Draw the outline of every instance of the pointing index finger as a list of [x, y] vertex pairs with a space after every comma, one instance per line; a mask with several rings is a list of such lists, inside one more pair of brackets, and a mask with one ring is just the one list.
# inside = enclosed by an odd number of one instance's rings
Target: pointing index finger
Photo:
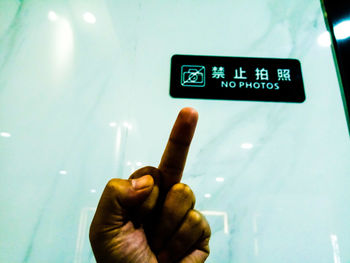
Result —
[[195, 109], [191, 108], [183, 108], [179, 113], [173, 127], [166, 147], [162, 157], [158, 168], [162, 173], [162, 180], [164, 189], [169, 189], [173, 185], [180, 182], [185, 164], [188, 152], [195, 130], [198, 119], [198, 113]]

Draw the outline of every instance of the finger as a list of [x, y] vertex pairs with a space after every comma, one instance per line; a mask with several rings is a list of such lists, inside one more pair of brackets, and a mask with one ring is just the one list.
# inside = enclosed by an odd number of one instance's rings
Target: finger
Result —
[[194, 207], [195, 201], [195, 197], [190, 187], [182, 183], [178, 183], [173, 186], [169, 191], [165, 199], [162, 209], [159, 222], [156, 227], [155, 232], [152, 239], [152, 249], [157, 252], [161, 250], [164, 244], [176, 231], [182, 223], [188, 212]]
[[154, 167], [148, 166], [139, 169], [134, 172], [129, 178], [130, 179], [135, 179], [141, 177], [145, 175], [150, 175], [152, 176], [154, 181], [154, 185], [151, 193], [141, 205], [138, 209], [138, 219], [141, 221], [151, 212], [153, 211], [156, 205], [158, 198], [159, 194], [160, 176], [160, 170]]
[[160, 253], [158, 258], [160, 263], [167, 262], [177, 262], [179, 259], [182, 262], [203, 262], [209, 254], [209, 248], [210, 228], [204, 216], [199, 212], [195, 210], [190, 210], [187, 215], [182, 225], [171, 239], [164, 250]]
[[185, 165], [186, 159], [191, 141], [193, 137], [198, 119], [198, 114], [196, 110], [192, 108], [183, 108], [178, 115], [173, 127], [166, 147], [158, 167], [162, 173], [162, 187], [165, 191], [173, 185], [177, 183], [181, 180], [183, 170]]
[[[206, 252], [202, 250], [198, 249], [197, 249], [193, 251], [179, 262], [182, 263], [191, 263], [195, 262], [197, 263], [201, 263], [205, 262], [209, 255], [209, 252]], [[209, 238], [207, 241], [208, 244], [209, 240]]]
[[140, 178], [131, 180], [113, 179], [108, 182], [101, 197], [94, 216], [90, 229], [90, 234], [94, 235], [104, 229], [111, 227], [118, 228], [124, 225], [128, 218], [130, 211], [142, 203], [149, 195], [152, 191], [154, 182], [152, 176], [147, 175]]
[[[131, 210], [134, 209], [146, 199], [152, 190], [154, 182], [152, 176], [146, 175], [137, 179], [126, 180], [118, 179], [113, 179], [108, 182], [103, 192], [90, 227], [89, 237], [95, 257], [98, 262], [112, 262], [112, 260], [107, 260], [111, 255], [110, 253], [106, 253], [106, 250], [110, 252], [111, 246], [106, 247], [106, 242], [113, 240], [117, 247], [124, 238], [120, 238], [120, 233], [127, 229], [131, 230], [135, 227], [131, 221], [130, 223], [129, 215]], [[127, 228], [122, 228], [128, 225]]]

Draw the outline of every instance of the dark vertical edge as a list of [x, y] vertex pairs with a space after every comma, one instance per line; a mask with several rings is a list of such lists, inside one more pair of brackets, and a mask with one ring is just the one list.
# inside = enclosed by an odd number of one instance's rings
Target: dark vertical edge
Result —
[[[331, 36], [332, 47], [331, 48], [333, 56], [334, 63], [335, 65], [342, 98], [348, 129], [350, 135], [350, 115], [349, 111], [350, 107], [350, 92], [349, 81], [345, 82], [348, 77], [346, 75], [346, 69], [340, 62], [340, 57], [339, 48], [334, 32], [334, 18], [337, 14], [333, 13], [335, 11], [330, 9], [327, 0], [321, 0], [321, 5], [323, 12], [325, 23], [328, 30]], [[342, 2], [336, 1], [339, 8], [347, 2]]]

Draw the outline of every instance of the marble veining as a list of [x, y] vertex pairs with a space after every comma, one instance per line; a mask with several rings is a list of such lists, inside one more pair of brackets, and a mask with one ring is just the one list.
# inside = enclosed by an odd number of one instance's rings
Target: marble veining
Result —
[[[157, 166], [176, 114], [181, 107], [192, 106], [200, 112], [199, 124], [192, 144], [183, 179], [195, 191], [198, 207], [207, 217], [212, 227], [211, 255], [207, 262], [233, 262], [237, 263], [296, 262], [350, 262], [350, 209], [346, 206], [350, 201], [349, 136], [331, 49], [318, 44], [317, 39], [326, 29], [319, 1], [255, 0], [240, 1], [124, 1], [70, 0], [66, 1], [16, 0], [2, 0], [0, 6], [0, 262], [94, 262], [87, 231], [100, 195], [107, 181], [114, 177], [127, 178], [132, 171], [144, 165]], [[173, 99], [169, 95], [170, 57], [175, 54], [183, 54], [291, 58], [300, 59], [307, 100], [303, 104], [181, 99]]]

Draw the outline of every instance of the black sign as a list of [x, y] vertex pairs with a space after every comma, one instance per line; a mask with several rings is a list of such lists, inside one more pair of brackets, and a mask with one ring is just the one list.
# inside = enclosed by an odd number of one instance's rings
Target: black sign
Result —
[[304, 102], [305, 96], [300, 63], [297, 59], [278, 59], [256, 58], [228, 57], [204, 56], [180, 55], [173, 55], [171, 62], [170, 96], [177, 98], [193, 98], [214, 99], [237, 100], [263, 101], [284, 102]]

